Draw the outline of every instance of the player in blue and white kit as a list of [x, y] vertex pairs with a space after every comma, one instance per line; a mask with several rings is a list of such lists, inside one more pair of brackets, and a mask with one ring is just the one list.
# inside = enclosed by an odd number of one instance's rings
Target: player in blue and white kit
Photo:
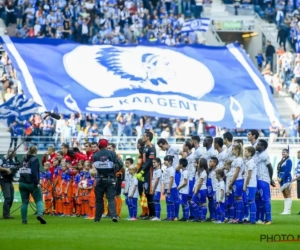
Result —
[[231, 164], [235, 158], [235, 157], [232, 153], [232, 149], [233, 135], [229, 132], [225, 132], [223, 135], [223, 141], [226, 147], [227, 147], [226, 151], [226, 155], [224, 167], [224, 172], [226, 177], [225, 180], [225, 190], [226, 194], [225, 203], [226, 204], [225, 209], [225, 222], [227, 222], [234, 219], [235, 214], [234, 209], [234, 198], [232, 190], [228, 190], [228, 188], [231, 178], [232, 178], [232, 174], [230, 170]]
[[[133, 159], [131, 158], [127, 158], [125, 161], [125, 167], [126, 167], [125, 171], [124, 182], [125, 184], [123, 193], [125, 197], [125, 202], [128, 208], [128, 213], [130, 216], [130, 212], [128, 200], [129, 183], [129, 181], [131, 177], [129, 171], [129, 167], [133, 166]], [[127, 220], [130, 220], [131, 218], [132, 217], [128, 217]]]
[[260, 139], [256, 147], [256, 149], [259, 153], [257, 158], [256, 160], [257, 168], [258, 184], [257, 186], [259, 195], [261, 196], [262, 202], [263, 204], [262, 209], [260, 212], [263, 216], [265, 212], [265, 218], [261, 217], [262, 221], [257, 223], [261, 224], [265, 224], [268, 225], [272, 223], [271, 216], [271, 199], [270, 184], [275, 187], [275, 183], [272, 179], [273, 174], [273, 170], [272, 166], [270, 162], [269, 156], [266, 151], [268, 147], [268, 143], [264, 140]]
[[180, 183], [177, 189], [178, 189], [179, 193], [179, 199], [182, 206], [183, 217], [178, 221], [188, 221], [189, 217], [189, 207], [188, 203], [189, 187], [189, 179], [188, 174], [189, 174], [187, 169], [188, 163], [187, 159], [183, 158], [182, 157], [179, 161], [178, 169], [182, 171], [181, 174], [181, 178]]
[[252, 224], [256, 224], [256, 205], [255, 200], [257, 189], [257, 168], [253, 158], [256, 152], [254, 147], [249, 146], [245, 148], [245, 158], [244, 162], [245, 168], [244, 173], [244, 184], [243, 188], [244, 192], [246, 192], [248, 202], [250, 210], [250, 223]]
[[198, 136], [193, 136], [191, 137], [194, 150], [194, 160], [199, 159], [203, 157], [203, 150], [200, 146], [200, 137]]
[[[261, 199], [261, 197], [258, 192], [258, 189], [257, 192], [255, 199], [256, 207], [257, 208], [256, 213], [256, 221], [263, 220], [264, 216], [263, 207], [263, 203]], [[259, 132], [256, 130], [249, 130], [248, 134], [247, 135], [248, 139], [252, 146], [253, 147], [256, 149], [257, 143], [258, 145]], [[256, 151], [255, 156], [254, 154], [253, 159], [256, 165], [257, 165], [257, 158], [260, 152]]]
[[162, 177], [161, 162], [160, 158], [156, 157], [158, 158], [153, 159], [153, 166], [154, 168], [152, 182], [152, 187], [151, 194], [154, 195], [154, 199], [153, 197], [155, 208], [155, 218], [151, 219], [153, 221], [159, 221], [161, 220], [160, 216], [161, 210], [160, 200], [161, 194], [161, 187]]
[[[208, 195], [208, 206], [210, 215], [210, 219], [211, 221], [215, 219], [214, 197], [214, 195], [212, 183], [211, 174], [209, 174], [206, 185], [207, 185]], [[203, 147], [207, 148], [206, 149], [206, 151], [203, 156], [207, 161], [208, 166], [210, 164], [210, 160], [211, 158], [216, 156], [217, 154], [213, 146], [212, 147], [213, 142], [213, 138], [210, 136], [206, 136], [203, 142]]]
[[137, 169], [136, 167], [131, 165], [128, 169], [130, 176], [128, 187], [128, 201], [130, 214], [128, 215], [130, 216], [132, 221], [133, 221], [137, 220], [137, 207], [138, 209], [137, 202], [139, 193], [138, 192], [138, 181], [136, 177], [135, 176]]
[[224, 143], [222, 138], [218, 137], [214, 138], [214, 149], [217, 151], [218, 155], [217, 153], [218, 162], [217, 169], [223, 169], [225, 161], [226, 161], [227, 154], [226, 150], [223, 150], [223, 147]]
[[167, 167], [163, 174], [164, 192], [166, 198], [167, 212], [167, 218], [163, 220], [166, 221], [174, 221], [175, 215], [175, 203], [178, 199], [178, 194], [177, 187], [175, 181], [175, 169], [173, 166], [173, 156], [169, 155], [168, 155], [164, 157], [164, 165]]
[[236, 212], [235, 219], [232, 223], [238, 224], [243, 223], [244, 205], [242, 197], [243, 193], [243, 185], [244, 183], [242, 175], [244, 169], [243, 158], [243, 149], [241, 145], [233, 145], [232, 152], [235, 157], [236, 157], [232, 163], [231, 166], [231, 171], [233, 174], [232, 178], [230, 181], [229, 186], [229, 190], [233, 190], [234, 197], [234, 201]]
[[[249, 213], [249, 207], [248, 202], [247, 195], [245, 191], [243, 191], [242, 198], [244, 206], [243, 217], [244, 217], [243, 221], [246, 223], [248, 221]], [[237, 140], [234, 140], [234, 144], [240, 145], [243, 148], [244, 143], [243, 140], [239, 139], [235, 139]], [[243, 171], [243, 175], [242, 176], [244, 180], [245, 178], [245, 171]]]
[[[182, 157], [186, 159], [187, 159], [188, 163], [187, 169], [188, 171], [188, 180], [189, 190], [188, 201], [190, 202], [191, 198], [192, 200], [193, 193], [193, 189], [195, 181], [195, 174], [196, 170], [194, 166], [194, 155], [192, 151], [193, 146], [191, 142], [192, 141], [186, 141], [183, 145], [183, 151], [184, 153]], [[189, 219], [192, 220], [194, 219], [194, 216], [192, 207], [190, 207], [190, 215]]]
[[[164, 138], [160, 138], [157, 142], [157, 144], [160, 148], [161, 150], [166, 151], [166, 155], [170, 155], [173, 156], [173, 162], [172, 167], [176, 170], [179, 160], [179, 155], [181, 150], [178, 148], [169, 144]], [[180, 200], [176, 200], [174, 205], [175, 207], [175, 220], [177, 220], [179, 215]], [[180, 182], [180, 171], [175, 171], [175, 180], [176, 186], [178, 186]], [[179, 197], [178, 193], [177, 196], [178, 197]]]
[[[296, 167], [295, 168], [295, 175], [292, 181], [297, 181], [297, 198], [300, 199], [300, 151], [297, 152], [297, 157], [299, 161], [298, 162]], [[300, 212], [297, 214], [300, 215]]]
[[217, 219], [212, 223], [224, 223], [225, 215], [225, 184], [224, 179], [225, 175], [223, 170], [222, 169], [218, 169], [216, 172], [216, 176], [218, 181], [216, 188], [216, 195], [215, 193], [216, 201], [216, 214]]
[[285, 149], [283, 149], [282, 154], [282, 159], [279, 163], [277, 168], [278, 176], [278, 181], [280, 185], [280, 189], [283, 194], [284, 198], [284, 211], [280, 214], [285, 215], [291, 214], [292, 201], [291, 194], [291, 187], [292, 177], [291, 173], [292, 169], [292, 162], [290, 158], [289, 157], [289, 148]]
[[256, 147], [258, 143], [259, 132], [256, 130], [249, 130], [249, 131], [247, 135], [248, 141], [251, 143], [252, 147], [256, 148]]
[[192, 222], [203, 222], [206, 220], [207, 208], [206, 206], [207, 188], [206, 184], [207, 180], [207, 175], [208, 171], [207, 160], [204, 158], [200, 158], [202, 159], [197, 159], [195, 163], [196, 171], [196, 177], [195, 184], [193, 190], [194, 193], [190, 204], [193, 208], [194, 210], [195, 218]]
[[216, 208], [215, 210], [216, 202], [216, 198], [215, 193], [217, 186], [218, 181], [216, 176], [216, 172], [218, 164], [218, 158], [213, 156], [213, 158], [212, 156], [209, 163], [208, 176], [207, 185], [208, 193], [213, 197], [209, 197], [208, 195], [209, 205], [208, 203], [209, 207], [210, 216], [209, 220], [212, 221], [216, 220]]

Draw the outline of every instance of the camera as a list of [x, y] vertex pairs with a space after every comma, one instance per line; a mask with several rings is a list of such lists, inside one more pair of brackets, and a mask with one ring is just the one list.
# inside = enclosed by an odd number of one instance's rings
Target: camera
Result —
[[[15, 175], [18, 171], [20, 168], [20, 162], [10, 163], [7, 162], [3, 164], [2, 165], [3, 168], [7, 168], [10, 169], [11, 173], [10, 175]], [[8, 175], [6, 172], [1, 172], [1, 173], [3, 176]]]

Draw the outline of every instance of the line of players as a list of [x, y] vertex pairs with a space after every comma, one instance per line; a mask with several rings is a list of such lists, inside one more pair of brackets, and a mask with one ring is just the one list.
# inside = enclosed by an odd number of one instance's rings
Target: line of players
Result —
[[[163, 163], [167, 167], [163, 174], [160, 174], [161, 162], [159, 158], [153, 159], [153, 176], [150, 187], [150, 194], [154, 195], [155, 216], [150, 219], [155, 220], [160, 220], [160, 209], [161, 183], [164, 184], [167, 207], [167, 220], [177, 220], [179, 216], [179, 208], [181, 203], [183, 208], [183, 215], [181, 221], [191, 220], [196, 221], [205, 221], [207, 208], [206, 199], [208, 202], [209, 220], [217, 222], [242, 223], [248, 221], [250, 206], [250, 223], [271, 224], [270, 184], [274, 185], [271, 178], [273, 170], [266, 152], [268, 145], [265, 140], [257, 140], [259, 133], [255, 130], [250, 130], [248, 138], [252, 145], [245, 150], [245, 160], [243, 156], [242, 141], [236, 140], [234, 146], [232, 133], [227, 132], [220, 138], [206, 137], [201, 148], [199, 136], [193, 136], [190, 141], [185, 141], [182, 151], [168, 144], [166, 140], [160, 138], [157, 145], [168, 154]], [[65, 216], [83, 216], [93, 219], [95, 208], [95, 195], [93, 189], [95, 182], [96, 173], [92, 168], [91, 160], [92, 154], [98, 150], [97, 143], [86, 143], [86, 155], [69, 149], [68, 145], [62, 144], [62, 150], [55, 154], [53, 149], [48, 152], [50, 157], [49, 163], [44, 163], [46, 171], [42, 178], [46, 214], [51, 214], [54, 206], [56, 215]], [[132, 159], [126, 159], [127, 170], [125, 176], [125, 188], [126, 204], [128, 204], [130, 219], [135, 220], [137, 211], [138, 185], [138, 175]], [[120, 195], [123, 173], [118, 173], [119, 182], [116, 199], [117, 212], [120, 217], [122, 202]], [[149, 219], [147, 215], [147, 209], [143, 210], [141, 219]], [[223, 151], [223, 143], [227, 148]], [[140, 149], [139, 161], [142, 157]], [[139, 168], [142, 163], [138, 162]], [[106, 208], [104, 214], [108, 213]], [[182, 158], [179, 161], [179, 154]]]
[[[82, 216], [87, 219], [94, 219], [95, 215], [95, 195], [94, 188], [96, 183], [97, 173], [96, 169], [93, 168], [92, 159], [93, 154], [99, 150], [97, 142], [85, 143], [85, 154], [80, 152], [77, 148], [69, 149], [68, 144], [63, 144], [61, 150], [55, 153], [54, 151], [54, 147], [49, 147], [48, 151], [44, 156], [42, 162], [44, 166], [44, 172], [40, 174], [40, 182], [42, 190], [45, 207], [44, 211], [45, 215], [54, 215], [64, 217], [78, 217]], [[124, 172], [122, 169], [120, 172], [116, 173], [117, 179], [115, 203], [118, 216], [120, 216], [122, 207], [121, 188]], [[105, 204], [103, 213], [105, 217], [109, 214], [107, 200], [103, 199]], [[116, 147], [114, 143], [110, 143], [108, 149], [115, 151]]]
[[[272, 223], [271, 214], [271, 200], [270, 185], [276, 186], [272, 179], [273, 171], [267, 152], [268, 144], [265, 140], [258, 140], [259, 134], [257, 130], [249, 130], [248, 138], [252, 146], [243, 148], [243, 142], [239, 140], [233, 140], [232, 134], [228, 132], [224, 133], [223, 138], [217, 137], [213, 139], [210, 135], [203, 140], [203, 147], [200, 147], [200, 136], [194, 136], [183, 144], [183, 151], [171, 145], [164, 139], [159, 139], [157, 143], [161, 150], [166, 151], [164, 162], [166, 169], [162, 171], [160, 158], [153, 159], [153, 165], [154, 169], [150, 193], [154, 195], [155, 217], [141, 216], [141, 219], [161, 220], [160, 216], [161, 208], [160, 204], [162, 185], [166, 201], [167, 215], [166, 221], [186, 221], [190, 220], [196, 222], [211, 221], [215, 223], [252, 224], [263, 224], [268, 225]], [[141, 175], [136, 174], [137, 169], [132, 163], [132, 159], [127, 159], [125, 164], [128, 168], [125, 174], [125, 194], [129, 212], [129, 220], [136, 220], [137, 213], [138, 183]], [[182, 205], [182, 218], [179, 220], [179, 210]], [[208, 206], [209, 218], [206, 217]]]

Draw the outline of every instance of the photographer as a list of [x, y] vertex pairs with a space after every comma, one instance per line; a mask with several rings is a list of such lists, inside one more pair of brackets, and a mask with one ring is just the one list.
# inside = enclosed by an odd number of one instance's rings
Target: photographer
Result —
[[6, 219], [14, 219], [10, 214], [10, 209], [12, 206], [14, 198], [14, 196], [13, 177], [17, 170], [19, 165], [19, 161], [16, 157], [16, 152], [14, 152], [11, 148], [4, 157], [0, 160], [0, 183], [4, 198], [3, 209], [3, 218]]

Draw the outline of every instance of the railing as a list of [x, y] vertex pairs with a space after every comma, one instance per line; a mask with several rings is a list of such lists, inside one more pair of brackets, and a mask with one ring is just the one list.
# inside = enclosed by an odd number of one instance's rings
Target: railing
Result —
[[214, 25], [211, 24], [209, 30], [210, 30], [212, 35], [215, 39], [217, 42], [219, 46], [223, 46], [225, 44], [221, 39], [218, 34], [216, 29]]
[[[61, 143], [68, 143], [70, 147], [76, 146], [81, 149], [86, 141], [93, 142], [93, 141], [98, 142], [101, 137], [91, 138], [82, 139], [78, 142], [76, 137], [65, 140], [60, 137], [58, 137], [54, 136], [44, 137], [29, 137], [24, 144], [18, 151], [21, 152], [27, 151], [28, 148], [32, 145], [36, 145], [40, 151], [45, 151], [50, 146], [54, 146], [56, 150], [61, 150]], [[264, 139], [268, 141], [270, 147], [282, 148], [288, 145], [293, 148], [298, 148], [300, 143], [300, 138], [292, 137], [261, 137], [258, 139]], [[108, 141], [116, 144], [118, 150], [125, 151], [132, 151], [136, 150], [136, 146], [138, 138], [136, 137], [124, 137], [126, 136], [119, 137], [115, 136], [110, 138], [105, 138], [109, 140]], [[10, 146], [13, 148], [20, 143], [23, 138], [21, 136], [17, 137], [17, 141], [15, 142], [16, 139], [9, 137], [3, 137], [2, 135], [0, 143], [0, 152], [4, 154]], [[171, 137], [167, 139], [170, 144], [174, 144], [179, 146], [183, 144], [187, 140], [192, 138], [190, 137]], [[242, 139], [245, 145], [249, 144], [247, 137], [240, 137], [238, 136], [233, 139]], [[159, 137], [154, 137], [152, 142], [155, 146]], [[204, 137], [200, 139], [203, 141]]]
[[[238, 10], [238, 16], [250, 16], [254, 14], [254, 6], [252, 5], [248, 5], [242, 4], [244, 5], [239, 5], [237, 12]], [[227, 11], [233, 15], [235, 15], [235, 6], [232, 4], [226, 4], [226, 11]]]

